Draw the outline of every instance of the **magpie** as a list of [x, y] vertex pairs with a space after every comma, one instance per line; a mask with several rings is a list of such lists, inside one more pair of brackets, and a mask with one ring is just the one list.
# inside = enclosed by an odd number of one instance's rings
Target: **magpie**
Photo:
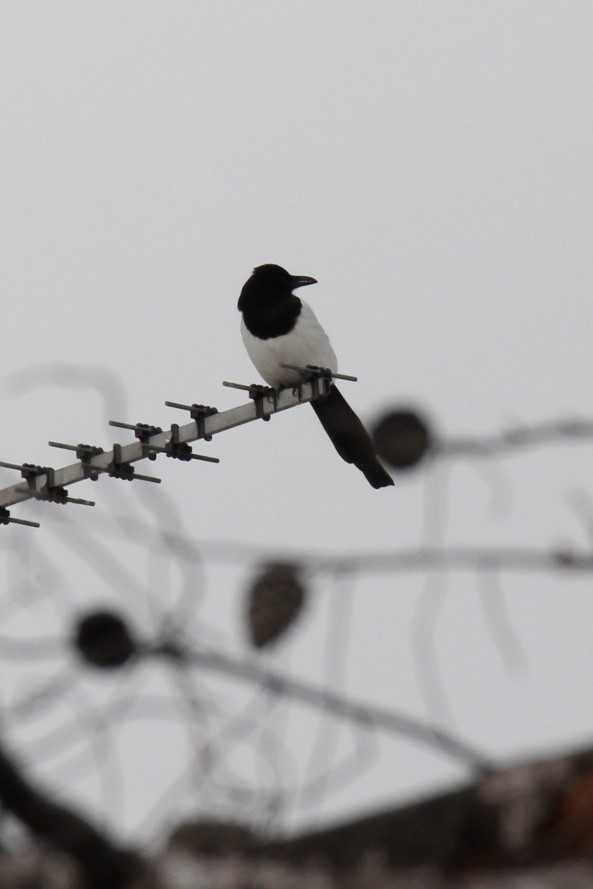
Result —
[[[293, 293], [295, 289], [317, 283], [313, 277], [291, 275], [283, 268], [273, 263], [257, 266], [243, 287], [238, 302], [238, 309], [242, 313], [241, 333], [249, 357], [265, 381], [274, 388], [297, 385], [307, 377], [303, 372], [285, 367], [290, 364], [304, 369], [308, 365], [328, 369], [333, 373], [337, 372], [337, 359], [328, 337], [308, 304]], [[333, 382], [329, 393], [314, 400], [311, 404], [338, 453], [347, 462], [355, 465], [375, 489], [394, 484], [393, 480], [379, 462], [371, 439], [362, 423], [343, 397]]]

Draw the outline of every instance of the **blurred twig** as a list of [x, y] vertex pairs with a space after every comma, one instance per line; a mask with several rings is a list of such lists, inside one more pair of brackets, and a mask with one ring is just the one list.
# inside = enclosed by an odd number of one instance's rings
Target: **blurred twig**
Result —
[[573, 440], [582, 441], [593, 441], [593, 420], [573, 418], [536, 423], [529, 426], [518, 426], [494, 435], [480, 437], [478, 436], [451, 438], [433, 445], [433, 453], [437, 456], [488, 457], [499, 455], [516, 450]]
[[304, 682], [284, 676], [274, 671], [262, 669], [250, 662], [238, 660], [214, 651], [190, 651], [183, 655], [192, 663], [234, 678], [243, 682], [253, 683], [281, 695], [292, 698], [308, 705], [322, 708], [326, 711], [370, 727], [375, 727], [398, 734], [441, 751], [479, 771], [487, 771], [491, 768], [486, 758], [478, 751], [441, 729], [424, 724], [420, 721], [396, 712], [358, 702], [325, 689], [318, 689]]

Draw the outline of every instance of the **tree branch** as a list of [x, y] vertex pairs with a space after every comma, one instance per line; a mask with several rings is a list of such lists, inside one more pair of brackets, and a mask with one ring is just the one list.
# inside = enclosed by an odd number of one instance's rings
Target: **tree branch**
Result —
[[139, 868], [139, 861], [133, 853], [118, 848], [104, 835], [79, 815], [64, 807], [56, 804], [32, 786], [6, 752], [0, 746], [0, 803], [14, 815], [38, 838], [45, 840], [59, 850], [72, 857], [78, 865], [85, 885], [90, 889], [123, 889], [131, 883]]

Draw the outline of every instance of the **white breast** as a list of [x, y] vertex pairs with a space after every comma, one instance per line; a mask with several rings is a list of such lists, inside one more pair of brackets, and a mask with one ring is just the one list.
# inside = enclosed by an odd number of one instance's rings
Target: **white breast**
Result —
[[248, 354], [259, 373], [268, 384], [275, 387], [297, 383], [301, 377], [298, 372], [285, 369], [282, 364], [290, 364], [300, 366], [313, 365], [328, 368], [335, 373], [338, 368], [336, 355], [326, 334], [309, 305], [302, 300], [302, 310], [292, 331], [285, 335], [264, 340], [257, 338], [247, 330], [242, 318], [241, 323], [241, 333]]

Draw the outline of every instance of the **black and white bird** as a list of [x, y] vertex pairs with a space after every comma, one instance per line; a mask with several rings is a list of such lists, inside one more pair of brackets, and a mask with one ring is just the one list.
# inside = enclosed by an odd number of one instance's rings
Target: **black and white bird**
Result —
[[[257, 267], [244, 285], [238, 303], [238, 309], [242, 312], [241, 331], [246, 349], [254, 365], [265, 381], [274, 388], [295, 385], [303, 381], [303, 373], [283, 366], [288, 365], [304, 368], [308, 365], [329, 369], [335, 374], [338, 368], [336, 355], [326, 334], [309, 305], [293, 293], [294, 289], [317, 283], [313, 277], [291, 275], [279, 265], [266, 264]], [[329, 393], [310, 402], [340, 456], [360, 470], [375, 489], [394, 484], [393, 480], [379, 462], [371, 439], [363, 425], [333, 383]]]

